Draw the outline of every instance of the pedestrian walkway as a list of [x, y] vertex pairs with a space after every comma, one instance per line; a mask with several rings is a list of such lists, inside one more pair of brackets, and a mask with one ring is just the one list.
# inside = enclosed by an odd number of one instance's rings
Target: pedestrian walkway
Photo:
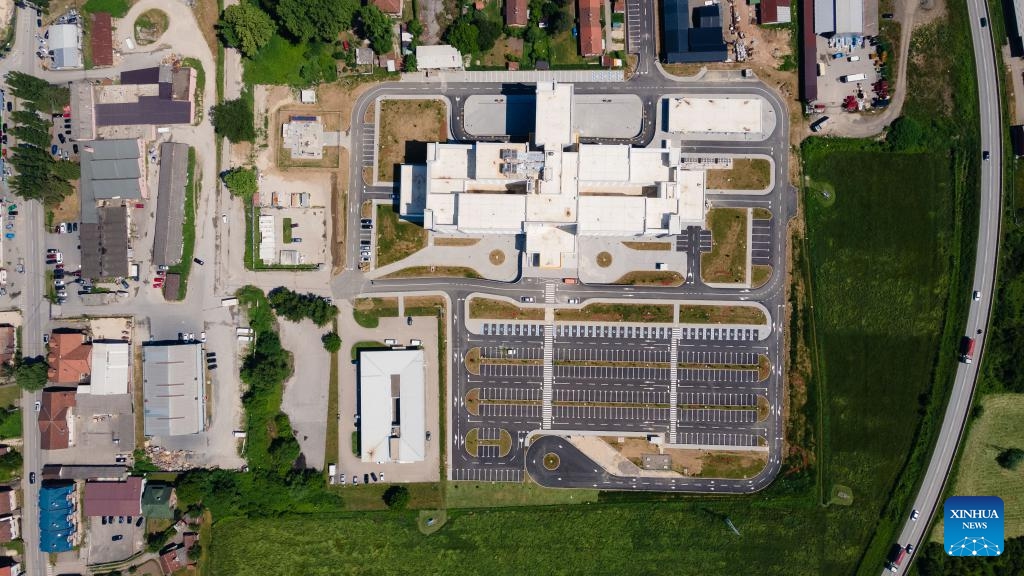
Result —
[[549, 324], [544, 327], [543, 385], [542, 402], [543, 400], [542, 417], [542, 428], [550, 430], [552, 423], [553, 375], [553, 356], [554, 328], [553, 324]]
[[[477, 243], [470, 246], [444, 246], [430, 245], [401, 260], [375, 269], [368, 273], [367, 277], [374, 279], [385, 277], [389, 274], [413, 267], [438, 268], [469, 268], [485, 279], [507, 282], [513, 281], [517, 277], [519, 268], [518, 251], [515, 247], [515, 237], [502, 235], [486, 235]], [[496, 257], [501, 252], [501, 259]], [[493, 263], [500, 260], [500, 264]]]
[[[678, 402], [678, 364], [677, 360], [678, 354], [678, 343], [681, 333], [681, 329], [677, 327], [672, 329], [672, 334], [670, 342], [669, 398], [669, 405], [675, 407]], [[669, 443], [676, 443], [678, 413], [676, 410], [669, 410]]]
[[443, 84], [448, 83], [518, 83], [531, 84], [544, 81], [564, 83], [619, 82], [625, 82], [625, 74], [623, 70], [600, 70], [579, 70], [487, 71], [468, 71], [464, 70], [420, 72], [402, 74], [401, 78], [402, 82], [439, 82]]

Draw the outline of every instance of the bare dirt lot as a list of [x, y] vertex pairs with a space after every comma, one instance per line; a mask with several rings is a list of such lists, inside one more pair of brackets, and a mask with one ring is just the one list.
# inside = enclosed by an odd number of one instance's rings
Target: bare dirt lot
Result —
[[425, 161], [426, 144], [430, 142], [445, 141], [447, 137], [447, 128], [444, 102], [437, 100], [418, 100], [386, 100], [381, 103], [381, 116], [379, 124], [378, 177], [381, 181], [393, 181], [399, 165], [410, 162]]
[[636, 465], [642, 467], [642, 455], [660, 454], [670, 457], [672, 470], [683, 475], [719, 478], [746, 478], [754, 475], [762, 469], [767, 461], [767, 452], [713, 451], [682, 449], [665, 449], [650, 443], [645, 438], [620, 438], [609, 437], [604, 439], [607, 443]]

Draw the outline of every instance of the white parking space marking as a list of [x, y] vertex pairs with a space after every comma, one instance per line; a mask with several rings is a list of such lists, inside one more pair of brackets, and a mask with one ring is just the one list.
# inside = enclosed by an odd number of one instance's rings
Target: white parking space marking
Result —
[[713, 445], [741, 446], [759, 446], [758, 436], [754, 434], [738, 433], [689, 432], [685, 432], [681, 434], [681, 443], [686, 444], [715, 446]]
[[757, 418], [756, 410], [730, 410], [708, 409], [681, 409], [679, 412], [679, 418], [680, 422], [703, 423], [749, 424], [756, 422]]
[[523, 471], [515, 469], [493, 468], [474, 468], [470, 469], [452, 469], [452, 480], [469, 481], [513, 482], [521, 482], [523, 478]]

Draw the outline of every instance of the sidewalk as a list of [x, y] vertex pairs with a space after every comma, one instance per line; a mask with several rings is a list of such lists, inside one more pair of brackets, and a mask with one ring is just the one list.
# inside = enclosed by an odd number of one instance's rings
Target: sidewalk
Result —
[[[515, 245], [515, 237], [510, 235], [489, 235], [482, 237], [478, 243], [470, 246], [433, 246], [434, 235], [431, 234], [428, 246], [404, 259], [373, 270], [365, 275], [369, 278], [377, 279], [407, 268], [427, 266], [446, 267], [463, 267], [473, 269], [485, 279], [507, 282], [515, 280], [519, 271], [519, 253]], [[503, 252], [503, 260], [501, 264], [496, 265], [491, 262], [489, 255], [496, 250]]]

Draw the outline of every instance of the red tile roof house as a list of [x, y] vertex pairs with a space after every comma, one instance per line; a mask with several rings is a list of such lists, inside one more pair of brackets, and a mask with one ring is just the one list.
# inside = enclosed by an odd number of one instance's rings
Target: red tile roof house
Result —
[[112, 22], [110, 13], [101, 13], [92, 14], [92, 24], [90, 36], [92, 50], [93, 66], [113, 66]]
[[69, 390], [44, 390], [42, 394], [38, 423], [40, 431], [40, 444], [42, 449], [47, 450], [65, 449], [69, 447], [73, 438], [72, 429], [72, 424], [74, 420], [74, 408], [76, 404], [76, 392]]
[[99, 481], [86, 483], [84, 494], [84, 512], [87, 517], [110, 516], [139, 516], [141, 512], [141, 498], [144, 485], [144, 479], [140, 477], [130, 477], [122, 482]]
[[0, 486], [0, 515], [8, 514], [18, 509], [16, 491], [9, 486]]
[[159, 561], [163, 573], [169, 576], [179, 570], [195, 563], [189, 559], [188, 553], [195, 545], [198, 541], [198, 534], [194, 532], [187, 532], [183, 534], [183, 542], [170, 545], [160, 554]]
[[596, 56], [603, 53], [602, 27], [600, 22], [601, 8], [601, 0], [578, 0], [578, 10], [580, 53], [584, 57]]
[[91, 371], [91, 361], [92, 345], [87, 342], [85, 334], [79, 333], [53, 333], [50, 340], [49, 347], [48, 362], [50, 366], [48, 377], [49, 381], [58, 384], [77, 384], [88, 381]]
[[19, 525], [17, 520], [14, 516], [7, 514], [0, 518], [0, 543], [8, 543], [20, 537]]
[[386, 14], [395, 18], [401, 18], [403, 11], [403, 0], [373, 0], [372, 4], [376, 6]]
[[522, 27], [527, 25], [529, 19], [528, 0], [505, 0], [505, 9], [504, 14], [505, 24], [510, 27]]

